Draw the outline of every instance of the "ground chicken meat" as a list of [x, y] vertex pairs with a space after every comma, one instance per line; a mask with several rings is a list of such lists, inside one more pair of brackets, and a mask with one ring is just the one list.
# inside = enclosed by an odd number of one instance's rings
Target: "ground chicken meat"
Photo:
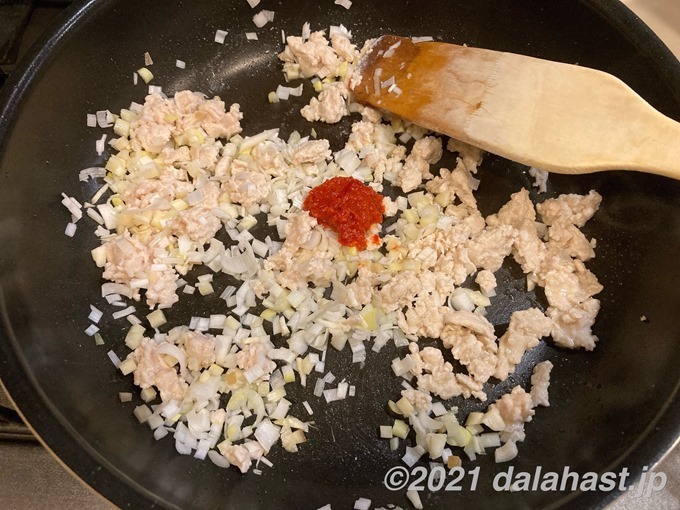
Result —
[[538, 345], [540, 338], [550, 335], [552, 325], [552, 321], [536, 308], [531, 308], [527, 310], [516, 311], [512, 314], [507, 331], [499, 340], [498, 357], [498, 363], [495, 370], [494, 376], [500, 380], [505, 380], [521, 360], [525, 352]]
[[399, 210], [397, 205], [389, 196], [384, 196], [383, 199], [384, 213], [382, 214], [386, 217], [391, 217], [397, 214]]
[[122, 195], [125, 203], [128, 208], [145, 208], [150, 206], [154, 201], [162, 199], [172, 200], [175, 197], [162, 184], [159, 180], [146, 180], [132, 185], [126, 188]]
[[416, 373], [418, 388], [439, 396], [443, 399], [448, 399], [462, 394], [463, 392], [457, 380], [450, 363], [444, 361], [441, 351], [435, 348], [427, 347], [418, 353], [418, 348], [416, 343], [410, 343], [411, 356], [419, 361], [420, 372]]
[[430, 165], [435, 164], [441, 159], [442, 153], [442, 144], [440, 139], [430, 136], [426, 136], [416, 141], [400, 172], [397, 177], [395, 184], [401, 187], [404, 192], [409, 192], [417, 188], [424, 180], [428, 180], [434, 178], [430, 171]]
[[137, 366], [134, 372], [134, 383], [143, 389], [154, 386], [160, 391], [162, 401], [174, 400], [181, 402], [188, 387], [186, 383], [177, 373], [176, 369], [167, 365], [162, 356], [158, 351], [161, 344], [147, 338], [143, 338], [141, 343], [128, 357], [134, 359]]
[[469, 173], [476, 173], [478, 167], [481, 163], [483, 158], [482, 155], [482, 150], [466, 143], [450, 138], [447, 143], [447, 151], [459, 153], [461, 163]]
[[[533, 203], [532, 203], [527, 190], [523, 189], [511, 195], [510, 200], [504, 205], [501, 208], [495, 216], [500, 223], [512, 226], [517, 229], [521, 228], [525, 221], [533, 222], [536, 218], [536, 214]], [[487, 223], [493, 225], [493, 222], [487, 220]]]
[[280, 285], [292, 290], [297, 290], [306, 287], [309, 282], [317, 286], [325, 286], [335, 279], [337, 274], [336, 269], [331, 259], [333, 255], [332, 253], [315, 253], [309, 250], [303, 250], [287, 268], [276, 276]]
[[415, 142], [410, 155], [424, 160], [431, 165], [439, 162], [443, 153], [441, 139], [431, 136], [425, 136]]
[[177, 293], [177, 280], [178, 276], [176, 272], [172, 270], [168, 270], [160, 272], [161, 273], [149, 271], [149, 284], [146, 293], [147, 303], [151, 309], [156, 305], [165, 308], [171, 306], [179, 300]]
[[476, 275], [475, 282], [479, 285], [480, 289], [484, 295], [488, 296], [492, 294], [494, 290], [497, 286], [497, 282], [494, 273], [488, 270], [482, 270]]
[[419, 290], [420, 286], [420, 278], [412, 271], [404, 271], [394, 275], [390, 281], [382, 287], [379, 294], [381, 299], [382, 307], [386, 312], [394, 311], [411, 304]]
[[371, 302], [373, 295], [373, 287], [375, 276], [370, 270], [364, 266], [361, 266], [358, 271], [358, 275], [355, 281], [349, 284], [345, 288], [345, 295], [344, 304], [352, 308], [358, 309]]
[[535, 412], [533, 408], [534, 406], [531, 396], [527, 393], [519, 386], [515, 386], [509, 394], [505, 394], [495, 403], [490, 406], [490, 408], [496, 408], [507, 427], [501, 433], [501, 441], [523, 441], [525, 437], [524, 430], [524, 423], [531, 421]]
[[302, 211], [289, 219], [289, 220], [285, 227], [285, 246], [289, 248], [293, 248], [297, 249], [308, 242], [312, 234], [313, 229], [317, 224], [317, 220], [306, 211]]
[[357, 110], [362, 116], [362, 120], [370, 122], [375, 124], [381, 122], [382, 118], [380, 112], [368, 106], [358, 105]]
[[244, 445], [236, 445], [231, 444], [227, 445], [220, 445], [219, 448], [223, 456], [228, 460], [231, 465], [237, 466], [242, 473], [246, 473], [250, 468], [252, 463], [249, 450]]
[[415, 305], [407, 308], [406, 313], [398, 312], [397, 323], [400, 328], [409, 338], [426, 337], [433, 338], [437, 338], [441, 335], [444, 324], [443, 318], [446, 308], [442, 306], [442, 299], [438, 296], [427, 294], [416, 297]]
[[343, 60], [351, 63], [358, 57], [358, 53], [355, 45], [351, 43], [349, 39], [343, 35], [339, 34], [334, 34], [331, 38], [331, 44], [333, 49], [338, 56]]
[[495, 342], [491, 346], [482, 340], [467, 328], [457, 325], [448, 325], [443, 328], [441, 338], [445, 347], [450, 348], [454, 358], [466, 367], [470, 376], [475, 380], [481, 383], [485, 382], [493, 375], [497, 360], [495, 352]]
[[144, 278], [151, 265], [151, 249], [136, 238], [126, 234], [118, 235], [108, 240], [104, 243], [106, 258], [104, 269], [103, 277], [114, 282], [127, 284], [134, 277]]
[[130, 127], [130, 137], [133, 148], [139, 147], [149, 152], [155, 153], [159, 153], [171, 139], [173, 132], [173, 124], [166, 120], [176, 113], [172, 100], [166, 100], [158, 94], [151, 94], [145, 97], [145, 102], [141, 110], [139, 118], [131, 122]]
[[374, 135], [375, 131], [375, 124], [367, 121], [354, 122], [352, 126], [352, 132], [349, 137], [345, 147], [358, 153], [364, 148], [375, 143]]
[[517, 235], [517, 230], [510, 226], [502, 224], [495, 227], [489, 228], [481, 232], [470, 241], [469, 250], [469, 257], [471, 261], [476, 267], [485, 269], [495, 272], [501, 267], [506, 256], [510, 254]]
[[194, 241], [204, 244], [213, 238], [222, 225], [221, 221], [210, 210], [200, 207], [193, 207], [181, 212], [177, 219], [172, 224], [173, 233], [178, 236], [185, 235]]
[[223, 183], [222, 188], [229, 198], [232, 203], [238, 203], [246, 207], [261, 203], [265, 201], [269, 194], [269, 181], [266, 175], [262, 173], [245, 170], [233, 173], [229, 179]]
[[545, 273], [540, 275], [542, 279], [546, 297], [550, 305], [564, 311], [570, 310], [573, 306], [583, 302], [602, 291], [603, 287], [597, 280], [594, 274], [583, 267], [578, 265], [566, 265], [561, 263], [553, 265], [554, 269], [551, 269]]
[[162, 163], [166, 165], [180, 166], [189, 163], [191, 160], [191, 151], [189, 147], [185, 146], [181, 146], [176, 148], [168, 147], [163, 148], [158, 159], [159, 163]]
[[598, 339], [597, 336], [593, 335], [591, 330], [600, 307], [600, 301], [594, 298], [590, 298], [584, 302], [571, 308], [570, 310], [564, 311], [554, 307], [549, 307], [546, 312], [547, 316], [553, 320], [551, 335], [555, 343], [560, 346], [573, 349], [576, 348], [583, 348], [586, 350], [593, 350]]
[[416, 342], [409, 343], [410, 356], [414, 362], [414, 367], [411, 371], [417, 378], [418, 389], [432, 393], [445, 400], [462, 395], [465, 399], [474, 396], [481, 400], [485, 400], [486, 396], [482, 389], [481, 384], [473, 380], [469, 376], [462, 374], [455, 374], [450, 363], [444, 361], [442, 353], [438, 348], [427, 347], [420, 351]]
[[198, 106], [205, 98], [201, 94], [188, 90], [175, 92], [173, 99], [177, 112], [184, 115], [195, 112]]
[[199, 165], [199, 167], [208, 171], [212, 171], [218, 160], [220, 148], [213, 144], [212, 146], [196, 146], [191, 148], [191, 156], [193, 161]]
[[305, 163], [318, 163], [325, 160], [330, 157], [331, 153], [328, 140], [310, 140], [298, 144], [292, 152], [291, 157], [291, 162], [295, 165], [299, 165]]
[[293, 62], [299, 64], [300, 68], [300, 75], [305, 78], [309, 78], [316, 76], [322, 79], [335, 73], [340, 63], [338, 56], [324, 36], [323, 31], [312, 32], [308, 41], [303, 41], [302, 37], [290, 36], [286, 38], [287, 45], [284, 51], [278, 57], [285, 62]]
[[228, 139], [242, 131], [240, 124], [241, 116], [239, 104], [232, 104], [228, 112], [225, 111], [225, 103], [217, 98], [202, 102], [198, 107], [195, 118], [200, 121], [201, 128], [210, 136], [214, 138], [224, 138]]
[[446, 314], [446, 320], [448, 323], [466, 328], [477, 335], [487, 348], [494, 352], [496, 351], [495, 344], [495, 337], [493, 325], [483, 316], [479, 314], [466, 311], [453, 311]]
[[538, 236], [538, 233], [534, 222], [525, 221], [521, 226], [517, 232], [517, 236], [514, 241], [512, 253], [515, 260], [522, 268], [523, 272], [527, 274], [536, 273], [541, 269], [545, 260], [548, 255], [548, 250], [545, 244]]
[[190, 370], [198, 370], [201, 368], [207, 368], [215, 362], [215, 340], [199, 332], [187, 331], [184, 335], [184, 348], [186, 352], [187, 361], [187, 365]]
[[426, 187], [428, 191], [436, 195], [444, 193], [452, 204], [456, 196], [463, 204], [473, 210], [477, 209], [476, 199], [473, 194], [471, 186], [471, 174], [461, 163], [452, 171], [444, 168], [440, 169], [439, 175], [427, 183]]
[[363, 160], [363, 163], [373, 170], [374, 178], [374, 182], [382, 182], [386, 172], [396, 172], [398, 175], [402, 170], [402, 166], [401, 162], [405, 156], [405, 149], [402, 145], [392, 150], [389, 156], [376, 150], [367, 152]]
[[432, 397], [430, 394], [414, 389], [406, 389], [401, 392], [402, 397], [406, 398], [414, 407], [418, 411], [429, 412], [431, 408], [432, 404]]
[[594, 258], [595, 254], [592, 244], [576, 226], [568, 223], [556, 222], [551, 225], [548, 229], [548, 246], [551, 251], [559, 253], [563, 253], [571, 257], [584, 261]]
[[406, 193], [410, 192], [417, 188], [422, 182], [425, 175], [432, 177], [429, 171], [429, 165], [424, 159], [417, 157], [413, 157], [409, 155], [406, 160], [401, 171], [399, 173], [395, 182], [395, 185], [400, 187]]
[[553, 223], [564, 222], [581, 227], [593, 216], [598, 209], [602, 200], [601, 195], [595, 191], [590, 191], [589, 195], [564, 194], [555, 199], [549, 199], [537, 205], [536, 208], [546, 225], [552, 225]]
[[245, 371], [247, 371], [257, 366], [261, 367], [263, 374], [268, 376], [272, 371], [276, 369], [276, 364], [268, 358], [268, 355], [271, 350], [270, 346], [261, 342], [254, 342], [244, 346], [236, 355], [236, 362], [238, 367]]
[[346, 98], [347, 100], [348, 92], [346, 85], [342, 82], [334, 82], [326, 85], [317, 98], [313, 97], [308, 105], [302, 108], [301, 113], [304, 118], [311, 122], [320, 121], [333, 124], [338, 122], [349, 113], [347, 107]]
[[531, 388], [530, 393], [534, 407], [539, 405], [548, 407], [550, 405], [549, 398], [548, 389], [550, 382], [550, 373], [554, 365], [549, 361], [546, 361], [539, 363], [534, 367], [531, 378]]
[[255, 146], [251, 151], [251, 155], [258, 166], [261, 170], [269, 175], [276, 176], [284, 175], [287, 169], [283, 153], [275, 143], [271, 141], [265, 141]]

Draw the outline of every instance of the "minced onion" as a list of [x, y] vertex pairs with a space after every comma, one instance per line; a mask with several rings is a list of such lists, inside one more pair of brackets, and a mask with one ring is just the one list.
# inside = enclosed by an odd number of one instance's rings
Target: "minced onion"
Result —
[[227, 31], [221, 30], [218, 29], [215, 34], [214, 41], [220, 44], [223, 44], [225, 40], [227, 35]]

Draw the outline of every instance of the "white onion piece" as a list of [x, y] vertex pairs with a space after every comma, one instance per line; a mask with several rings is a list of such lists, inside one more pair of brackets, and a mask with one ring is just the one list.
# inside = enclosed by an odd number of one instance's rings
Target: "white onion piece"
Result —
[[128, 286], [118, 283], [108, 282], [101, 285], [102, 293], [102, 297], [118, 294], [125, 297], [130, 298], [132, 297], [132, 290]]
[[406, 492], [406, 496], [413, 505], [416, 510], [423, 510], [423, 504], [422, 504], [420, 496], [418, 492], [414, 490], [409, 490], [407, 491]]
[[278, 440], [280, 436], [280, 430], [278, 426], [273, 425], [269, 419], [264, 419], [260, 423], [255, 431], [254, 435], [257, 440], [265, 451], [267, 454], [271, 448]]
[[252, 18], [253, 22], [256, 26], [256, 27], [261, 28], [269, 22], [269, 21], [264, 13], [264, 11], [262, 11], [258, 13]]
[[182, 377], [185, 377], [186, 369], [186, 356], [184, 351], [177, 346], [168, 342], [164, 342], [157, 347], [156, 351], [158, 354], [162, 354], [170, 356], [176, 359], [179, 364]]
[[106, 169], [102, 167], [91, 167], [83, 169], [79, 173], [79, 180], [83, 182], [87, 181], [90, 178], [94, 179], [95, 178], [102, 178], [106, 176]]
[[79, 220], [82, 216], [82, 206], [75, 198], [67, 196], [66, 194], [62, 193], [63, 200], [61, 202], [68, 210], [72, 216], [75, 221]]
[[78, 226], [74, 223], [68, 223], [65, 229], [64, 234], [69, 237], [73, 237], [75, 234], [77, 227]]
[[225, 457], [218, 452], [214, 450], [210, 450], [207, 455], [210, 460], [217, 466], [223, 468], [229, 468], [231, 464]]
[[244, 251], [237, 255], [231, 256], [225, 251], [221, 258], [222, 268], [222, 272], [236, 276], [241, 276], [245, 278], [250, 278], [257, 272], [258, 264], [252, 248], [248, 243], [244, 243]]
[[227, 32], [223, 30], [217, 30], [215, 34], [214, 41], [220, 44], [223, 44], [226, 38], [227, 34]]
[[500, 463], [509, 461], [515, 458], [518, 454], [518, 450], [516, 446], [515, 441], [510, 440], [502, 446], [498, 448], [494, 451], [495, 462]]
[[406, 447], [405, 455], [402, 457], [402, 461], [410, 467], [412, 467], [420, 458], [425, 453], [425, 449], [422, 446], [418, 445], [415, 447]]
[[280, 129], [276, 128], [274, 129], [266, 130], [256, 135], [249, 137], [245, 138], [238, 147], [239, 152], [243, 153], [249, 151], [257, 145], [265, 141], [277, 139], [279, 130]]
[[191, 455], [192, 449], [192, 448], [185, 443], [181, 442], [177, 439], [176, 439], [175, 443], [175, 447], [177, 452], [183, 455]]
[[254, 411], [256, 415], [256, 419], [253, 425], [255, 426], [261, 422], [265, 414], [265, 408], [263, 399], [256, 391], [245, 388], [241, 388], [233, 393], [227, 405], [227, 410], [230, 411], [246, 408]]
[[114, 351], [113, 352], [112, 350], [107, 352], [107, 355], [115, 367], [116, 369], [120, 366], [121, 362], [120, 358], [116, 355]]

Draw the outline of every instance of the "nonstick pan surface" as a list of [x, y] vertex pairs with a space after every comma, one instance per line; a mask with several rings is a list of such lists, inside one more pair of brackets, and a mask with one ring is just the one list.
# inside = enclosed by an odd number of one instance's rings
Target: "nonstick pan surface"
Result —
[[[105, 354], [110, 348], [123, 357], [125, 321], [106, 321], [101, 326], [108, 345], [100, 348], [84, 335], [90, 303], [102, 307], [100, 274], [88, 254], [98, 243], [82, 222], [73, 240], [62, 234], [69, 217], [59, 202], [61, 191], [81, 199], [92, 195], [98, 185], [78, 182], [78, 170], [104, 162], [93, 150], [101, 131], [85, 127], [85, 113], [106, 109], [115, 111], [145, 97], [145, 85], [132, 85], [132, 72], [142, 66], [144, 51], [153, 55], [155, 83], [169, 93], [188, 88], [241, 104], [245, 135], [280, 126], [283, 134], [311, 129], [298, 112], [309, 96], [275, 105], [267, 104], [267, 93], [283, 80], [275, 54], [282, 49], [280, 31], [298, 35], [305, 20], [316, 30], [341, 23], [352, 30], [355, 42], [386, 33], [433, 36], [438, 40], [519, 53], [597, 68], [619, 76], [657, 109], [680, 120], [680, 65], [658, 39], [625, 6], [608, 0], [445, 0], [390, 2], [356, 0], [349, 11], [330, 1], [263, 2], [253, 11], [245, 1], [175, 1], [101, 0], [75, 5], [3, 88], [0, 109], [0, 303], [3, 323], [0, 341], [0, 372], [6, 386], [34, 430], [68, 467], [108, 499], [121, 507], [216, 508], [317, 508], [331, 502], [334, 508], [351, 508], [358, 497], [372, 498], [373, 505], [409, 505], [402, 492], [389, 492], [382, 483], [387, 470], [401, 464], [402, 449], [393, 453], [377, 436], [377, 425], [389, 423], [384, 403], [399, 392], [400, 384], [389, 368], [395, 347], [369, 354], [366, 369], [352, 364], [350, 352], [329, 353], [329, 367], [357, 385], [357, 398], [314, 407], [316, 427], [297, 455], [276, 448], [269, 457], [275, 468], [245, 475], [177, 454], [170, 438], [158, 442], [132, 415], [132, 405], [120, 403], [117, 392], [133, 390], [132, 381], [115, 370]], [[514, 465], [515, 471], [575, 471], [579, 473], [630, 470], [632, 480], [665, 453], [677, 439], [680, 410], [676, 397], [680, 374], [680, 269], [680, 183], [665, 178], [628, 172], [611, 172], [588, 176], [551, 176], [547, 196], [597, 189], [604, 197], [602, 208], [584, 230], [597, 239], [597, 258], [588, 265], [604, 285], [601, 311], [594, 329], [600, 340], [594, 353], [557, 349], [548, 341], [530, 353], [510, 380], [487, 389], [493, 399], [515, 384], [527, 385], [532, 364], [539, 359], [552, 360], [551, 407], [538, 409]], [[598, 508], [614, 497], [618, 491], [554, 492], [550, 491], [500, 492], [491, 487], [494, 476], [510, 465], [496, 465], [490, 455], [465, 464], [467, 470], [480, 466], [476, 491], [464, 482], [462, 492], [422, 493], [426, 508]], [[480, 168], [479, 204], [484, 215], [496, 211], [515, 190], [532, 185], [525, 168], [489, 154]], [[489, 317], [501, 333], [514, 309], [546, 305], [542, 294], [526, 292], [519, 268], [509, 263], [497, 275], [502, 286]], [[219, 299], [182, 298], [169, 314], [172, 325], [185, 323], [190, 316], [224, 312]], [[348, 119], [337, 126], [313, 126], [338, 149], [350, 126]], [[250, 18], [261, 8], [275, 10], [275, 21], [258, 31]], [[212, 41], [217, 28], [229, 31], [224, 46]], [[246, 41], [245, 31], [257, 31], [260, 41]], [[479, 404], [461, 403], [461, 411], [480, 408]], [[312, 393], [292, 394], [298, 404]], [[185, 70], [175, 68], [176, 58], [187, 62]]]

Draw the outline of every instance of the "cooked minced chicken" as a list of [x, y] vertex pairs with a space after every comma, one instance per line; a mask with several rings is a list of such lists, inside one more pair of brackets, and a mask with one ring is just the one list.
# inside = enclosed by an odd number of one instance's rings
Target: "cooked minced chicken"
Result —
[[[355, 362], [364, 362], [367, 341], [378, 351], [389, 339], [409, 351], [392, 366], [414, 385], [403, 390], [398, 408], [416, 432], [416, 440], [434, 459], [446, 454], [432, 442], [456, 422], [455, 407], [429, 418], [437, 401], [459, 397], [486, 400], [485, 386], [491, 379], [503, 381], [546, 336], [563, 347], [593, 349], [597, 340], [591, 330], [600, 305], [595, 297], [603, 288], [584, 263], [595, 255], [595, 243], [578, 230], [596, 213], [602, 198], [594, 191], [585, 196], [561, 195], [534, 206], [526, 189], [518, 190], [498, 212], [483, 218], [473, 193], [479, 183], [473, 176], [483, 157], [479, 150], [455, 140], [445, 140], [397, 118], [385, 123], [377, 111], [349, 102], [348, 84], [359, 53], [347, 31], [336, 32], [329, 42], [322, 31], [291, 38], [281, 56], [287, 76], [315, 77], [320, 94], [301, 110], [305, 119], [333, 123], [353, 112], [360, 113], [342, 150], [332, 153], [328, 140], [315, 140], [293, 133], [286, 141], [276, 129], [242, 138], [240, 106], [185, 90], [169, 97], [154, 93], [120, 114], [106, 181], [113, 194], [100, 208], [105, 226], [97, 229], [103, 243], [92, 256], [121, 293], [154, 308], [168, 308], [179, 300], [180, 278], [197, 264], [234, 276], [243, 283], [224, 294], [232, 315], [213, 316], [161, 333], [133, 326], [125, 342], [133, 350], [124, 363], [138, 387], [159, 390], [160, 400], [148, 419], [158, 438], [172, 430], [179, 453], [208, 456], [219, 465], [234, 465], [243, 473], [265, 456], [276, 441], [293, 453], [304, 440], [310, 426], [290, 414], [283, 387], [297, 379], [304, 386], [314, 370], [322, 372], [328, 344], [340, 350], [349, 342]], [[355, 177], [379, 192], [389, 186], [402, 191], [399, 199], [384, 198], [385, 216], [396, 220], [386, 233], [376, 224], [367, 232], [368, 248], [362, 251], [341, 246], [337, 236], [300, 207], [310, 189], [335, 176]], [[549, 406], [550, 361], [535, 366], [530, 394], [518, 386], [489, 406], [481, 422], [499, 434], [498, 461], [512, 458], [537, 405]], [[495, 273], [511, 256], [526, 274], [527, 286], [543, 286], [549, 307], [515, 311], [500, 339], [484, 313], [497, 288]], [[276, 229], [278, 235], [255, 241], [248, 230], [260, 221]], [[454, 168], [437, 167], [446, 149], [459, 155]], [[460, 445], [472, 459], [480, 450], [475, 438]], [[214, 291], [210, 276], [195, 285], [204, 295]], [[458, 372], [443, 356], [446, 350], [466, 369]], [[216, 239], [224, 228], [233, 242], [231, 247]], [[344, 380], [334, 389], [336, 398], [345, 398]], [[480, 291], [461, 287], [472, 276]], [[250, 312], [258, 302], [266, 309], [259, 317]], [[264, 324], [280, 337], [275, 346]], [[441, 340], [436, 344], [422, 345], [422, 337]], [[397, 139], [414, 139], [410, 150]], [[226, 408], [219, 403], [222, 395], [230, 396]]]

